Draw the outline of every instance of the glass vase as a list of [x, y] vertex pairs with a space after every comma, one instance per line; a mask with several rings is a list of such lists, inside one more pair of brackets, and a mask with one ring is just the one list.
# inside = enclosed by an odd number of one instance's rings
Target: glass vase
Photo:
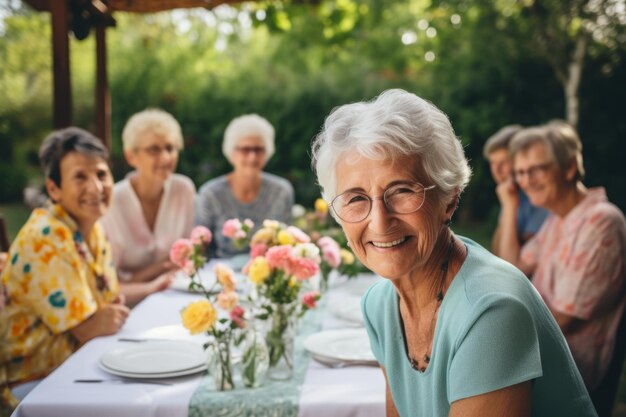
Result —
[[230, 338], [226, 337], [222, 339], [217, 339], [207, 347], [208, 359], [208, 369], [214, 381], [216, 389], [220, 391], [228, 391], [234, 389], [233, 374], [233, 370], [231, 358], [231, 349]]
[[294, 356], [294, 347], [295, 327], [294, 306], [290, 304], [275, 304], [269, 320], [269, 328], [266, 335], [266, 341], [269, 354], [269, 367], [268, 374], [271, 379], [278, 380], [284, 380], [289, 379], [293, 376]]
[[255, 388], [260, 386], [264, 383], [269, 367], [269, 352], [261, 331], [253, 324], [247, 332], [243, 345], [243, 349], [241, 365], [241, 374], [244, 386], [250, 388]]

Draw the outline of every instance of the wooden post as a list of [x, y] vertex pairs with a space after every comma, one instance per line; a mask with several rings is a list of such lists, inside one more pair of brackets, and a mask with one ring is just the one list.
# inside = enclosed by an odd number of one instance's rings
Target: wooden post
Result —
[[53, 61], [53, 93], [54, 97], [53, 106], [53, 121], [55, 129], [66, 127], [72, 125], [72, 93], [70, 77], [70, 60], [68, 30], [68, 1], [64, 0], [56, 0], [50, 2], [50, 6], [52, 19], [52, 39]]
[[111, 130], [110, 126], [111, 120], [111, 112], [110, 95], [108, 86], [107, 69], [106, 38], [106, 25], [100, 24], [95, 27], [96, 39], [96, 134], [104, 143], [107, 148], [111, 150]]

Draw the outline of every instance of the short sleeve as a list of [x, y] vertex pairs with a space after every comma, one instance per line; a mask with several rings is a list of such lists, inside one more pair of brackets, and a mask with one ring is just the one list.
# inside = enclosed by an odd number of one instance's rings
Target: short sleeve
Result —
[[621, 300], [624, 286], [624, 255], [626, 251], [626, 227], [622, 218], [612, 207], [607, 211], [603, 210], [590, 216], [588, 220], [581, 226], [577, 239], [571, 245], [563, 247], [555, 272], [559, 279], [555, 281], [554, 295], [551, 300], [552, 307], [560, 312], [583, 319], [588, 319], [594, 315], [599, 308], [606, 308]]
[[518, 300], [508, 297], [501, 297], [491, 302], [483, 303], [488, 306], [477, 314], [470, 327], [461, 337], [457, 344], [449, 369], [449, 398], [451, 402], [465, 398], [486, 393], [542, 376], [541, 361], [538, 336], [534, 321], [529, 309]]
[[[38, 318], [55, 334], [59, 334], [78, 325], [94, 313], [97, 309], [97, 304], [81, 268], [83, 264], [79, 259], [74, 249], [73, 240], [67, 231], [68, 236], [63, 240], [63, 244], [55, 244], [54, 239], [33, 238], [33, 248], [25, 248], [20, 254], [20, 266], [26, 273], [22, 275], [21, 280], [25, 300]], [[67, 230], [57, 227], [52, 231], [57, 239], [61, 239], [61, 230]]]
[[372, 323], [371, 318], [373, 303], [371, 299], [372, 289], [375, 287], [371, 287], [362, 298], [361, 303], [361, 307], [364, 319], [364, 324], [369, 338], [371, 350], [378, 362], [384, 366], [383, 356], [381, 350], [380, 342], [378, 334]]
[[536, 234], [522, 246], [520, 254], [520, 261], [522, 265], [521, 269], [525, 271], [531, 271], [532, 274], [537, 268], [546, 239], [546, 235], [549, 229], [549, 221], [545, 221], [537, 234]]

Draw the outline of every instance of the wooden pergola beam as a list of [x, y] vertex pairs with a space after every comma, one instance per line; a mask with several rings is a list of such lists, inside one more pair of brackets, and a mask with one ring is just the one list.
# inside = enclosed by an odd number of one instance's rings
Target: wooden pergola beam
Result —
[[50, 8], [52, 20], [52, 41], [53, 63], [53, 109], [53, 126], [57, 129], [72, 125], [72, 93], [70, 75], [70, 64], [68, 30], [68, 3], [65, 1], [51, 1]]

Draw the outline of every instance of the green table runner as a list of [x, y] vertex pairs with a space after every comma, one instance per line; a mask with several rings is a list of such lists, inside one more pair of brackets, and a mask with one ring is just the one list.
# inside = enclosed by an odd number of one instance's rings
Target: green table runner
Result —
[[234, 383], [237, 388], [233, 390], [224, 392], [216, 390], [214, 382], [210, 375], [205, 374], [201, 382], [190, 400], [188, 416], [193, 417], [225, 416], [234, 417], [297, 417], [299, 408], [299, 399], [301, 387], [305, 378], [309, 362], [309, 353], [304, 349], [303, 342], [309, 335], [319, 331], [326, 303], [322, 301], [315, 310], [309, 310], [300, 321], [295, 339], [294, 363], [293, 378], [283, 381], [275, 381], [267, 379], [264, 385], [258, 388], [244, 388], [239, 370], [235, 369]]

